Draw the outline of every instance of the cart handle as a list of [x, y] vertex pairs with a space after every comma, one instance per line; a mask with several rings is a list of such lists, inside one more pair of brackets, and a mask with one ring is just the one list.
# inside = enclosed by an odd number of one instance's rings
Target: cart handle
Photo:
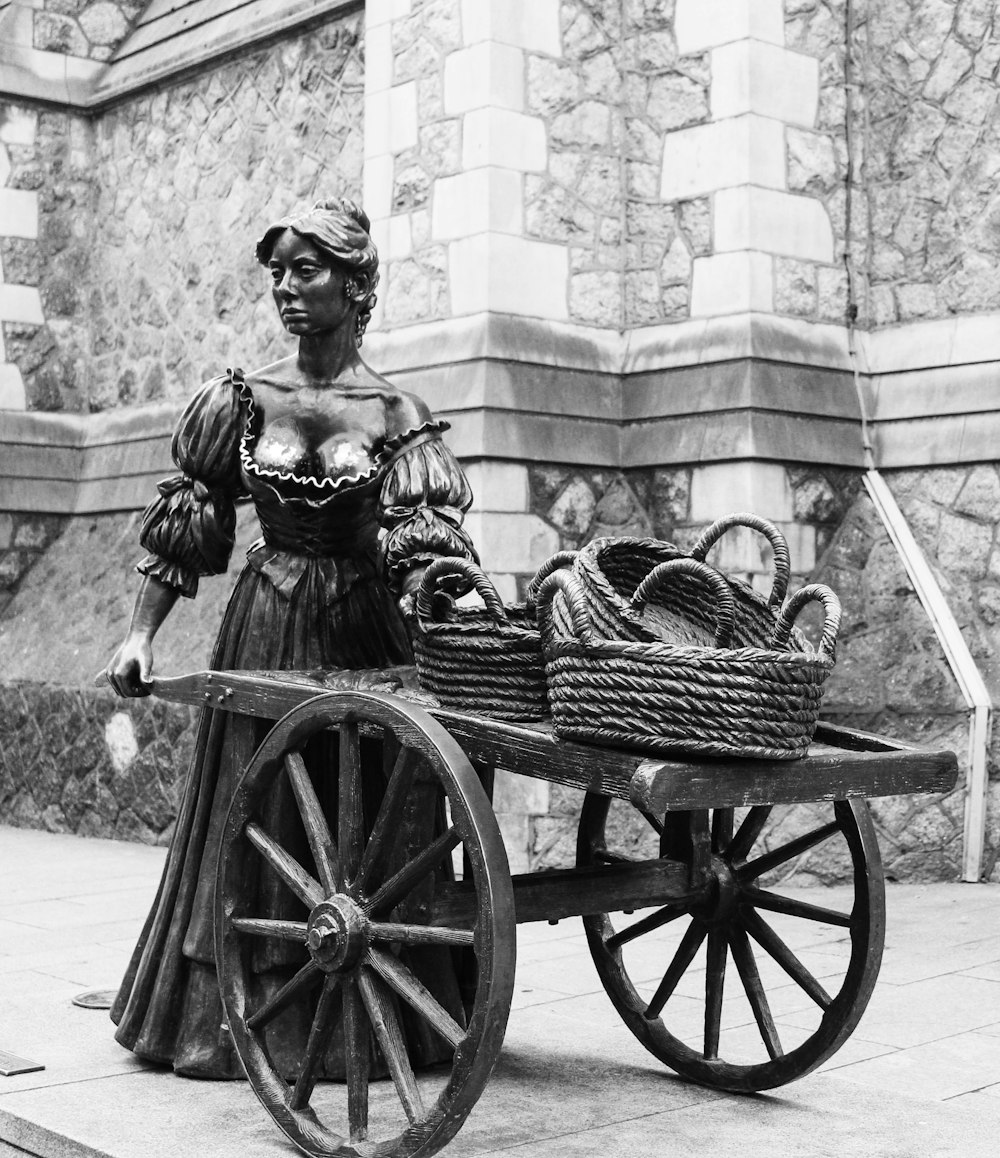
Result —
[[808, 602], [817, 601], [823, 604], [825, 612], [824, 626], [818, 651], [820, 655], [833, 661], [835, 660], [835, 646], [842, 619], [842, 608], [839, 599], [833, 590], [824, 584], [810, 584], [800, 589], [793, 594], [779, 616], [772, 637], [772, 643], [776, 649], [782, 649], [787, 646], [792, 626], [799, 613]]
[[555, 571], [572, 565], [577, 556], [577, 551], [564, 550], [555, 553], [542, 563], [530, 581], [527, 587], [525, 601], [526, 608], [529, 612], [537, 604], [539, 588], [546, 578]]
[[786, 595], [790, 576], [790, 556], [786, 538], [776, 526], [762, 517], [750, 512], [737, 512], [718, 519], [703, 532], [690, 551], [690, 557], [703, 562], [712, 546], [733, 526], [745, 526], [764, 535], [771, 544], [774, 555], [774, 579], [771, 592], [767, 602], [772, 609], [780, 607]]
[[422, 625], [426, 622], [442, 622], [441, 618], [434, 614], [434, 597], [440, 580], [445, 576], [460, 575], [470, 582], [483, 601], [487, 611], [497, 620], [505, 624], [509, 620], [502, 601], [491, 581], [483, 570], [467, 559], [459, 557], [441, 557], [436, 559], [426, 568], [416, 593], [416, 610], [418, 621]]
[[537, 592], [537, 616], [545, 646], [555, 635], [551, 605], [557, 591], [564, 595], [574, 634], [580, 642], [587, 646], [594, 644], [596, 640], [589, 608], [584, 591], [579, 581], [571, 571], [563, 569], [551, 572], [542, 582]]
[[692, 558], [681, 557], [658, 564], [638, 585], [631, 601], [631, 610], [639, 614], [654, 593], [661, 588], [671, 575], [687, 574], [701, 581], [716, 598], [716, 616], [715, 647], [720, 648], [730, 648], [735, 621], [735, 604], [729, 584], [719, 572], [705, 563]]

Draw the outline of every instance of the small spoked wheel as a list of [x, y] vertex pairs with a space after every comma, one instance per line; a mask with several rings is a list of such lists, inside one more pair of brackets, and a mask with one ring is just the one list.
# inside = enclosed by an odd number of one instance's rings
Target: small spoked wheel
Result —
[[[308, 701], [286, 715], [266, 737], [237, 787], [223, 837], [216, 897], [216, 953], [228, 1026], [254, 1091], [288, 1138], [310, 1156], [404, 1156], [433, 1154], [457, 1132], [485, 1086], [500, 1051], [512, 994], [515, 949], [513, 896], [506, 856], [489, 801], [466, 756], [446, 731], [419, 708], [377, 693], [331, 692]], [[458, 917], [435, 916], [436, 884], [453, 879], [458, 848], [463, 854], [466, 892], [475, 894]], [[261, 983], [261, 954], [290, 961], [278, 982]], [[292, 1058], [282, 1044], [285, 1027], [297, 1027], [304, 1048]], [[278, 798], [290, 805], [294, 824], [268, 825]], [[262, 898], [278, 890], [284, 905], [279, 916]], [[441, 972], [451, 978], [452, 1000], [441, 996]], [[446, 971], [436, 968], [441, 952], [449, 957]], [[374, 777], [385, 789], [371, 796]], [[429, 1053], [438, 1065], [424, 1066]]]
[[[884, 883], [873, 825], [865, 801], [846, 801], [783, 811], [769, 806], [644, 816], [649, 828], [638, 840], [625, 803], [587, 794], [578, 834], [578, 865], [593, 865], [638, 859], [636, 844], [652, 845], [648, 853], [695, 865], [691, 894], [641, 915], [601, 914], [583, 917], [591, 952], [604, 987], [626, 1024], [649, 1051], [685, 1078], [719, 1089], [749, 1093], [779, 1086], [812, 1071], [840, 1047], [860, 1020], [875, 984], [884, 942]], [[800, 885], [818, 879], [839, 880], [827, 905], [825, 891]]]

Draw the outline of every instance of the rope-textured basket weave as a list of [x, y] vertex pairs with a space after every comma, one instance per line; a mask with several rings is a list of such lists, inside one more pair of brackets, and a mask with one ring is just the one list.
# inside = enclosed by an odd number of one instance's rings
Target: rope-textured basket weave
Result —
[[[818, 719], [823, 684], [835, 664], [834, 648], [841, 617], [840, 602], [829, 588], [815, 583], [796, 592], [778, 617], [768, 647], [729, 647], [738, 608], [730, 585], [718, 572], [694, 559], [680, 558], [659, 564], [640, 584], [630, 604], [637, 610], [665, 588], [681, 581], [700, 583], [715, 602], [714, 637], [708, 645], [602, 640], [594, 629], [588, 602], [575, 572], [553, 573], [540, 587], [538, 603], [554, 732], [561, 738], [619, 747], [632, 747], [660, 754], [795, 759], [806, 753]], [[809, 601], [822, 602], [826, 616], [818, 652], [803, 641], [803, 650], [789, 650], [789, 638], [795, 618]], [[562, 634], [552, 616], [553, 597], [561, 595], [572, 623], [572, 635]]]
[[[641, 610], [632, 607], [632, 595], [644, 577], [662, 562], [689, 557], [703, 563], [711, 547], [731, 528], [742, 525], [763, 534], [772, 545], [774, 576], [771, 593], [766, 599], [741, 578], [725, 575], [734, 599], [733, 646], [768, 647], [790, 578], [790, 558], [786, 540], [777, 527], [761, 517], [745, 511], [722, 517], [703, 532], [688, 554], [673, 544], [653, 539], [603, 537], [582, 548], [574, 567], [590, 611], [594, 632], [609, 640], [705, 645], [713, 638], [716, 612], [715, 602], [705, 584], [693, 577], [679, 574], [671, 583], [655, 593]], [[566, 612], [557, 604], [556, 627], [565, 633], [567, 626]], [[793, 644], [800, 650], [805, 643], [796, 631]]]
[[[445, 706], [504, 719], [536, 719], [548, 713], [543, 659], [533, 603], [504, 605], [491, 581], [481, 569], [463, 558], [438, 558], [427, 567], [416, 593], [414, 651], [420, 684]], [[485, 607], [451, 607], [443, 613], [435, 596], [441, 579], [460, 574], [477, 591]], [[560, 552], [548, 559], [529, 585], [529, 597], [550, 572], [573, 561], [573, 554]]]

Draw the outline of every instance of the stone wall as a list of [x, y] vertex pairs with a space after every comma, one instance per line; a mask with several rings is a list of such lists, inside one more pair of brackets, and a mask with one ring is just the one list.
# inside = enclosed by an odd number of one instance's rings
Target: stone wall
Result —
[[142, 0], [40, 0], [34, 7], [33, 45], [35, 49], [98, 61], [107, 61], [130, 30], [133, 23], [145, 5]]
[[260, 365], [286, 353], [287, 343], [271, 304], [266, 275], [254, 261], [253, 244], [268, 223], [297, 205], [337, 194], [361, 198], [363, 49], [360, 16], [354, 15], [217, 65], [194, 78], [130, 100], [90, 122], [74, 114], [10, 106], [0, 129], [10, 162], [6, 188], [36, 200], [35, 225], [27, 221], [19, 236], [0, 239], [0, 259], [7, 288], [20, 287], [26, 304], [19, 318], [2, 324], [8, 362], [19, 368], [27, 409], [91, 411], [187, 396], [197, 383], [231, 365]]
[[[789, 188], [802, 188], [824, 199], [839, 243], [836, 265], [780, 260], [776, 268], [776, 309], [816, 320], [843, 321], [848, 299], [847, 272], [839, 263], [846, 236], [847, 128], [851, 130], [855, 173], [850, 195], [852, 260], [860, 322], [868, 327], [998, 309], [1000, 288], [995, 274], [1000, 247], [996, 175], [1000, 161], [1000, 77], [1000, 24], [991, 0], [893, 0], [889, 3], [847, 5], [844, 0], [785, 0], [787, 45], [820, 60], [821, 92], [817, 132], [787, 130]], [[845, 65], [847, 19], [856, 27], [850, 61], [852, 92], [848, 108]]]

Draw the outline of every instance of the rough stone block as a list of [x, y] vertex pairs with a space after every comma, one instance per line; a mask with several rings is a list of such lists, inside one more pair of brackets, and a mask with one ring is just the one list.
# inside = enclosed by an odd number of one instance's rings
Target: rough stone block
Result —
[[490, 107], [521, 111], [524, 106], [524, 54], [520, 49], [492, 41], [483, 41], [451, 54], [445, 59], [444, 76], [444, 110], [450, 114], [463, 113], [480, 108]]
[[786, 167], [784, 129], [778, 121], [754, 115], [747, 115], [678, 130], [667, 134], [664, 140], [660, 194], [664, 201], [684, 200], [721, 189], [750, 184], [776, 189], [786, 188]]
[[480, 512], [524, 512], [528, 510], [528, 468], [522, 464], [484, 460], [467, 465], [466, 475], [474, 495], [474, 509]]
[[38, 235], [38, 194], [29, 190], [0, 188], [0, 230], [3, 236], [36, 239]]
[[703, 51], [709, 48], [750, 37], [780, 45], [785, 43], [784, 13], [782, 0], [677, 0], [674, 25], [678, 53], [684, 55]]
[[522, 174], [509, 169], [488, 166], [452, 176], [439, 178], [434, 184], [431, 235], [437, 241], [450, 241], [490, 231], [520, 235], [523, 230]]
[[556, 320], [567, 319], [568, 252], [564, 247], [497, 233], [485, 233], [452, 242], [449, 246], [450, 297], [453, 315], [489, 311]]
[[545, 815], [549, 810], [550, 786], [547, 781], [530, 777], [498, 768], [495, 775], [493, 804], [495, 812], [530, 816], [535, 815]]
[[462, 0], [461, 11], [464, 42], [469, 45], [482, 41], [493, 41], [558, 57], [562, 52], [559, 15], [559, 0]]
[[466, 527], [480, 551], [483, 568], [487, 571], [533, 573], [541, 563], [560, 548], [559, 536], [555, 530], [536, 515], [513, 513], [488, 513], [472, 513], [467, 517]]
[[792, 52], [775, 45], [752, 40], [744, 40], [714, 49], [711, 54], [711, 112], [716, 120], [748, 113], [754, 113], [792, 124], [811, 126], [815, 123], [819, 97], [819, 62], [814, 57]]
[[772, 287], [773, 279], [773, 260], [770, 255], [745, 251], [694, 258], [691, 299], [691, 317], [723, 315], [751, 311], [771, 312], [773, 305]]
[[815, 198], [752, 187], [721, 190], [715, 195], [714, 213], [716, 253], [748, 249], [830, 264], [834, 258], [834, 244], [832, 227], [825, 206]]
[[544, 123], [539, 119], [505, 109], [482, 108], [468, 113], [463, 117], [463, 168], [468, 170], [487, 165], [494, 165], [523, 172], [541, 172], [546, 169], [548, 153]]

